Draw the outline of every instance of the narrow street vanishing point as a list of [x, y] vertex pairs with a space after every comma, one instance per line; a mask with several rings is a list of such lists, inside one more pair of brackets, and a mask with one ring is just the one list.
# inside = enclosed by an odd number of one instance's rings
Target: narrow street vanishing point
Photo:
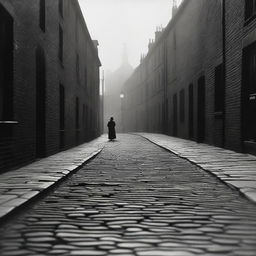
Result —
[[10, 219], [0, 227], [0, 256], [17, 256], [69, 255], [148, 256], [191, 256], [195, 255], [214, 256], [256, 256], [256, 205], [251, 202], [208, 173], [187, 161], [159, 147], [139, 136], [133, 135], [120, 135], [116, 142], [107, 142], [103, 151], [95, 158], [41, 200], [28, 207], [21, 213]]

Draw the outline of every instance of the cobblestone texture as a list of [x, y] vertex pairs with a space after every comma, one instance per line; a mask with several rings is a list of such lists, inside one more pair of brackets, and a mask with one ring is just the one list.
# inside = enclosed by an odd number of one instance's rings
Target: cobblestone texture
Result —
[[248, 154], [244, 154], [204, 144], [199, 144], [193, 141], [182, 139], [161, 134], [139, 133], [142, 136], [154, 143], [172, 152], [181, 157], [186, 159], [218, 177], [220, 179], [232, 187], [237, 189], [249, 199], [256, 203], [256, 156]]
[[0, 228], [0, 256], [22, 255], [26, 256], [55, 255], [67, 255], [150, 256], [191, 256], [195, 255], [218, 256], [237, 256], [256, 255], [256, 206], [201, 169], [183, 159], [162, 149], [140, 137], [129, 135], [123, 135], [118, 142], [108, 143], [102, 153], [44, 199], [11, 222], [6, 224]]
[[87, 161], [99, 153], [107, 140], [105, 136], [102, 136], [97, 139], [79, 146], [59, 153], [35, 162], [22, 168], [4, 173], [0, 175], [0, 219], [30, 200], [50, 187], [67, 175], [78, 168]]

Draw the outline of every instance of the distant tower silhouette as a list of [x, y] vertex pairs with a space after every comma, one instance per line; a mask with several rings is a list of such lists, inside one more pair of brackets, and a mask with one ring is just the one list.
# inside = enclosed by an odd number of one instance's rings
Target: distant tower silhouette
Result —
[[178, 8], [177, 4], [177, 0], [172, 0], [172, 17], [174, 17], [176, 15]]

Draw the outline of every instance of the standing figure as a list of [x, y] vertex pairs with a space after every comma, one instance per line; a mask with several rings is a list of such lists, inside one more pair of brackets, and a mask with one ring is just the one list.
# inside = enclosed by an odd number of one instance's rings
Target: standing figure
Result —
[[108, 123], [108, 136], [109, 140], [113, 140], [116, 139], [116, 135], [115, 126], [116, 125], [114, 121], [114, 119], [115, 118], [111, 117], [109, 122]]

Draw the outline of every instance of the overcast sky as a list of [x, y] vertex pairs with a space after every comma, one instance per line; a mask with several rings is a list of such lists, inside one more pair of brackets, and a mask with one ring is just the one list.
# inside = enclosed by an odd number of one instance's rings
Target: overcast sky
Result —
[[97, 39], [99, 42], [99, 52], [102, 63], [105, 70], [114, 70], [118, 68], [121, 62], [124, 42], [127, 45], [129, 60], [132, 66], [136, 67], [139, 63], [141, 53], [146, 53], [149, 38], [153, 38], [157, 26], [166, 26], [168, 22], [171, 18], [172, 2], [171, 0], [79, 0], [92, 39]]

